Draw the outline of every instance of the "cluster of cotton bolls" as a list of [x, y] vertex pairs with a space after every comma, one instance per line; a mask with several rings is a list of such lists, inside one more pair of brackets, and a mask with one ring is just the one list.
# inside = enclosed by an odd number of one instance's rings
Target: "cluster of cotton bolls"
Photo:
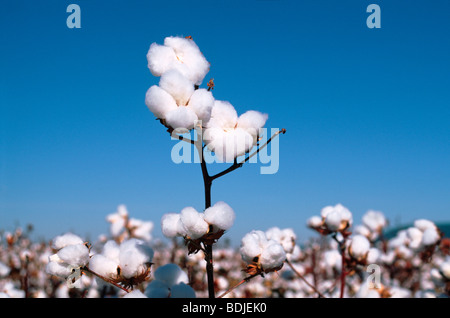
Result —
[[[393, 238], [386, 238], [387, 218], [379, 211], [367, 211], [356, 226], [348, 208], [338, 204], [336, 209], [327, 208], [317, 223], [307, 221], [308, 227], [315, 229], [310, 239], [304, 242], [298, 242], [296, 233], [291, 229], [283, 229], [275, 226], [263, 231], [251, 231], [242, 237], [239, 246], [228, 245], [224, 235], [216, 244], [213, 252], [214, 266], [214, 284], [216, 295], [233, 298], [254, 297], [314, 297], [341, 298], [341, 280], [344, 274], [345, 287], [343, 297], [379, 298], [384, 297], [450, 297], [450, 244], [433, 222], [422, 219], [416, 220], [413, 225], [400, 231]], [[235, 218], [231, 207], [219, 201], [209, 211], [199, 212], [189, 209], [183, 213], [176, 213], [176, 226], [171, 222], [164, 224], [172, 235], [168, 241], [152, 238], [149, 242], [126, 231], [111, 231], [106, 235], [102, 235], [94, 242], [72, 233], [64, 233], [47, 242], [32, 242], [29, 232], [20, 230], [3, 233], [0, 248], [0, 297], [173, 297], [208, 297], [204, 252], [201, 248], [195, 253], [186, 253], [185, 238], [195, 241], [218, 233], [231, 226]], [[107, 220], [115, 219], [110, 215], [125, 215], [123, 206], [119, 206], [116, 212], [107, 216]], [[340, 217], [331, 217], [330, 213], [337, 213]]]
[[199, 87], [209, 70], [210, 65], [192, 38], [174, 37], [165, 37], [163, 45], [152, 43], [147, 54], [148, 66], [152, 74], [160, 78], [158, 85], [151, 86], [146, 93], [145, 102], [150, 111], [171, 131], [183, 129], [190, 130], [196, 127], [205, 128], [203, 139], [209, 150], [214, 152], [219, 161], [232, 162], [235, 158], [245, 154], [256, 144], [261, 130], [268, 119], [267, 115], [254, 110], [248, 111], [239, 116], [233, 105], [227, 101], [216, 100], [211, 91], [211, 86], [207, 89]]

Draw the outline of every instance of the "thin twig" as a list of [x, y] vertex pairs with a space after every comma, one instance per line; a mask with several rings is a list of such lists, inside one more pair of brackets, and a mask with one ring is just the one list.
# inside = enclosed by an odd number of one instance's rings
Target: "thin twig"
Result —
[[297, 271], [291, 262], [287, 259], [285, 261], [291, 268], [297, 276], [301, 279], [312, 289], [322, 298], [326, 298], [321, 292], [317, 290], [317, 288], [306, 280], [304, 276]]
[[238, 283], [230, 288], [219, 296], [216, 298], [222, 298], [241, 285], [247, 282], [253, 278], [262, 274], [258, 273], [257, 273], [243, 279]]
[[93, 271], [86, 266], [84, 267], [82, 267], [81, 270], [84, 271], [88, 272], [94, 275], [108, 283], [109, 283], [119, 288], [128, 293], [130, 292], [128, 289], [120, 285], [112, 280], [97, 273]]

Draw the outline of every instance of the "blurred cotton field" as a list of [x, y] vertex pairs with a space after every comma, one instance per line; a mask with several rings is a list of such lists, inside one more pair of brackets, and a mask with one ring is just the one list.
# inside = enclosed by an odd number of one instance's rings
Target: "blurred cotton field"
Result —
[[[358, 223], [352, 219], [351, 212], [341, 204], [325, 207], [305, 222], [305, 230], [312, 229], [318, 232], [305, 242], [298, 242], [294, 230], [275, 227], [261, 230], [256, 229], [243, 237], [240, 246], [228, 246], [224, 243], [216, 245], [214, 252], [214, 287], [217, 297], [244, 298], [349, 298], [427, 298], [450, 297], [450, 242], [433, 222], [425, 219], [416, 220], [410, 227], [400, 230], [390, 239], [384, 237], [389, 220], [380, 211], [368, 211]], [[17, 228], [14, 232], [2, 232], [0, 250], [0, 298], [99, 298], [103, 297], [130, 298], [204, 298], [208, 297], [204, 255], [198, 239], [210, 231], [212, 235], [226, 236], [226, 231], [234, 222], [234, 210], [224, 202], [218, 202], [203, 214], [189, 207], [178, 213], [165, 214], [160, 220], [141, 220], [133, 218], [124, 205], [118, 206], [117, 211], [104, 217], [111, 230], [92, 241], [87, 241], [74, 233], [63, 233], [48, 242], [35, 242], [30, 239], [30, 230]], [[152, 237], [153, 227], [161, 224], [169, 239], [162, 240]]]

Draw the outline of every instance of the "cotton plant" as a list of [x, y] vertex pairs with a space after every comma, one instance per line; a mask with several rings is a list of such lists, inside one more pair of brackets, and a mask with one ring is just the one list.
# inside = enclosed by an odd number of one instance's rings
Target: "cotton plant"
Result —
[[[255, 110], [250, 110], [238, 116], [236, 109], [229, 101], [215, 99], [212, 93], [214, 86], [213, 79], [209, 80], [205, 89], [200, 87], [210, 68], [210, 64], [190, 35], [186, 37], [170, 36], [165, 38], [163, 44], [152, 43], [147, 54], [148, 67], [152, 75], [159, 77], [159, 83], [150, 87], [145, 94], [145, 104], [152, 113], [167, 129], [171, 136], [194, 145], [198, 152], [204, 184], [205, 207], [202, 212], [193, 207], [187, 207], [179, 213], [168, 213], [163, 216], [161, 223], [164, 235], [168, 237], [183, 237], [188, 247], [189, 254], [202, 251], [205, 258], [209, 297], [215, 298], [213, 260], [213, 246], [234, 221], [234, 211], [227, 205], [211, 205], [211, 189], [213, 181], [239, 168], [269, 143], [277, 134], [286, 133], [284, 129], [275, 134], [263, 145], [259, 145], [262, 130], [269, 116]], [[214, 175], [210, 175], [204, 158], [204, 151], [211, 151], [219, 161], [233, 163], [230, 167]], [[197, 134], [196, 140], [187, 138], [184, 134], [194, 129]], [[238, 161], [243, 155], [245, 159]], [[257, 149], [251, 154], [256, 145]]]
[[170, 263], [157, 268], [154, 273], [154, 278], [147, 287], [144, 293], [146, 297], [151, 298], [197, 298], [193, 288], [189, 286], [189, 280], [187, 275], [178, 265]]

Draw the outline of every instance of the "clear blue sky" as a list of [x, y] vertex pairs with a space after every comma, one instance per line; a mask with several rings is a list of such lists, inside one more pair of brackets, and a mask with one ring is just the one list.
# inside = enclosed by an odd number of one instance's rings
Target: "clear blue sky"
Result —
[[[31, 223], [35, 226], [35, 234], [49, 238], [69, 230], [94, 237], [109, 230], [104, 216], [115, 211], [118, 204], [126, 204], [132, 217], [155, 221], [155, 235], [160, 236], [160, 218], [166, 212], [178, 212], [185, 206], [203, 207], [203, 186], [199, 164], [175, 165], [169, 154], [175, 144], [143, 103], [146, 90], [158, 81], [147, 69], [146, 53], [152, 42], [162, 43], [165, 36], [191, 34], [212, 66], [205, 80], [215, 78], [215, 98], [230, 101], [240, 113], [252, 109], [268, 113], [267, 128], [287, 128], [287, 133], [280, 138], [280, 166], [277, 174], [259, 175], [259, 165], [249, 165], [217, 180], [213, 186], [213, 202], [224, 200], [234, 208], [237, 216], [234, 227], [226, 235], [236, 241], [253, 229], [265, 230], [272, 226], [292, 227], [302, 240], [314, 234], [305, 227], [306, 220], [326, 205], [341, 203], [352, 210], [356, 224], [368, 209], [382, 210], [391, 221], [405, 223], [420, 217], [442, 222], [450, 219], [450, 4], [448, 0], [418, 1], [245, 0], [203, 1], [143, 1], [63, 0], [27, 1], [16, 0], [3, 3], [0, 14], [0, 228], [8, 230]], [[68, 29], [66, 8], [71, 2], [81, 6], [81, 29]], [[368, 29], [366, 8], [372, 2], [381, 7], [381, 29]], [[227, 166], [215, 165], [211, 170], [218, 171]]]

